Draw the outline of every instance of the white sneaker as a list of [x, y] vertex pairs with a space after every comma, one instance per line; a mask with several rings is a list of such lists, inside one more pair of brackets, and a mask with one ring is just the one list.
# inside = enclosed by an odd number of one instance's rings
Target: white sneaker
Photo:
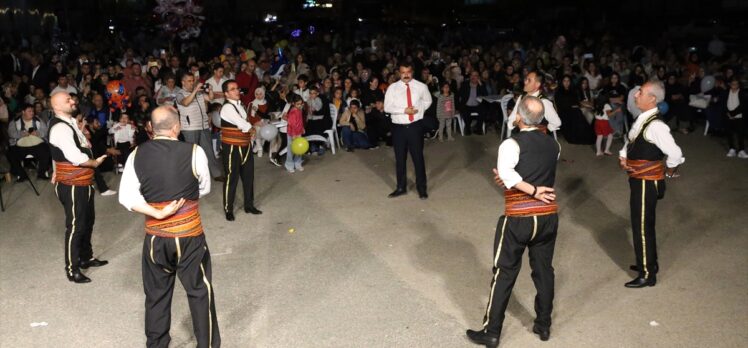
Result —
[[290, 173], [295, 173], [295, 170], [293, 169], [285, 169]]
[[742, 159], [748, 159], [748, 153], [747, 153], [743, 150], [741, 150], [738, 154], [737, 156]]
[[304, 170], [303, 166], [300, 165], [295, 169], [299, 171], [304, 171]]
[[106, 191], [101, 193], [102, 196], [110, 196], [118, 194], [116, 193], [118, 192], [110, 189]]
[[736, 155], [736, 150], [734, 149], [730, 149], [727, 154], [726, 156], [729, 157], [735, 157]]

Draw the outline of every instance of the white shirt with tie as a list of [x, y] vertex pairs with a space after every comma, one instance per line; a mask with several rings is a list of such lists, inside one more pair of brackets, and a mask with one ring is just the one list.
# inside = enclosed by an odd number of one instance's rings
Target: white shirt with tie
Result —
[[[550, 132], [560, 129], [562, 123], [553, 103], [546, 98], [541, 98], [544, 108], [544, 116], [548, 123], [547, 127]], [[507, 120], [507, 126], [510, 131], [514, 129], [514, 122], [517, 118], [517, 113], [518, 107], [522, 99], [522, 96], [520, 96], [517, 101], [512, 111]], [[540, 95], [540, 91], [535, 92], [527, 94], [536, 97]]]
[[[417, 121], [423, 119], [425, 111], [429, 108], [432, 102], [432, 98], [427, 85], [412, 78], [407, 84], [401, 80], [390, 85], [385, 93], [384, 106], [385, 112], [391, 114], [391, 119], [394, 124], [402, 124], [406, 125]], [[404, 112], [408, 106], [407, 93], [407, 88], [410, 88], [412, 107], [418, 111], [413, 116], [413, 121], [410, 121], [410, 116]]]

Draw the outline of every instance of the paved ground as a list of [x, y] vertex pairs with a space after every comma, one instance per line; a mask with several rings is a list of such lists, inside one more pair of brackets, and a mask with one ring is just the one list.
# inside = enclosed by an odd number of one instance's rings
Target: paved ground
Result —
[[[490, 174], [498, 142], [493, 135], [426, 145], [430, 200], [420, 201], [414, 191], [395, 200], [385, 198], [394, 186], [394, 162], [389, 148], [308, 159], [305, 172], [289, 175], [261, 159], [256, 168], [257, 205], [266, 213], [257, 218], [238, 211], [235, 223], [223, 221], [218, 187], [200, 204], [211, 252], [219, 323], [224, 347], [469, 347], [463, 330], [480, 326], [491, 280], [490, 266], [495, 224], [504, 204]], [[534, 292], [526, 259], [509, 306], [501, 345], [510, 347], [748, 347], [748, 237], [745, 199], [748, 195], [748, 161], [725, 158], [722, 146], [712, 137], [676, 135], [688, 158], [680, 178], [669, 182], [667, 196], [658, 209], [658, 239], [661, 270], [657, 287], [637, 290], [622, 287], [633, 275], [625, 269], [634, 258], [630, 240], [627, 181], [612, 158], [595, 158], [589, 147], [564, 145], [556, 186], [561, 207], [559, 236], [555, 253], [556, 297], [551, 341], [542, 344], [531, 332]], [[63, 275], [63, 212], [49, 183], [38, 182], [42, 197], [35, 197], [27, 184], [4, 184], [3, 193], [9, 210], [0, 214], [0, 306], [0, 347], [143, 347], [143, 295], [140, 271], [143, 218], [117, 205], [116, 197], [96, 197], [97, 220], [93, 240], [95, 253], [111, 264], [87, 273], [94, 281], [85, 285], [70, 284]], [[171, 347], [194, 347], [185, 293], [178, 286], [174, 298]], [[109, 183], [116, 184], [120, 178], [108, 175]], [[41, 321], [49, 325], [31, 327]]]

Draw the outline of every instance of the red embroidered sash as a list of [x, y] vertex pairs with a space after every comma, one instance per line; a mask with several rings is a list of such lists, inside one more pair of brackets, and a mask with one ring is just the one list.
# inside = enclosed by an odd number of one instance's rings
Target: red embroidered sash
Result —
[[[146, 215], [145, 230], [147, 234], [165, 238], [188, 237], [194, 237], [203, 234], [203, 229], [199, 212], [197, 200], [187, 200], [181, 208], [176, 213], [169, 217], [162, 220], [158, 220]], [[158, 203], [148, 203], [154, 207], [160, 209], [171, 203], [169, 202], [162, 202]]]
[[625, 163], [634, 169], [628, 173], [629, 177], [637, 179], [650, 180], [663, 180], [665, 176], [665, 166], [663, 161], [635, 160], [627, 159]]
[[548, 204], [533, 198], [528, 194], [516, 189], [505, 190], [505, 216], [518, 217], [536, 216], [553, 214], [557, 212], [558, 207], [555, 201]]
[[93, 184], [94, 173], [94, 169], [84, 167], [76, 166], [69, 162], [59, 162], [55, 161], [55, 177], [57, 182], [71, 186], [89, 186]]

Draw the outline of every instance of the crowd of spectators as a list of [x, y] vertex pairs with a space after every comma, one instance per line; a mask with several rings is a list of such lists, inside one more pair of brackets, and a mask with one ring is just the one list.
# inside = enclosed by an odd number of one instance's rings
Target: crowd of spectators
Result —
[[[715, 37], [698, 49], [674, 43], [663, 45], [635, 45], [607, 33], [598, 36], [580, 31], [524, 39], [486, 35], [483, 43], [473, 31], [469, 41], [460, 30], [435, 30], [410, 27], [400, 32], [384, 31], [344, 36], [338, 31], [327, 31], [295, 38], [267, 29], [252, 29], [242, 33], [206, 32], [201, 39], [168, 46], [137, 35], [129, 39], [120, 36], [107, 43], [81, 41], [67, 52], [52, 50], [50, 42], [4, 39], [0, 56], [0, 122], [2, 126], [0, 150], [7, 155], [17, 179], [24, 180], [23, 159], [30, 154], [38, 161], [38, 177], [47, 178], [49, 155], [42, 145], [46, 136], [46, 126], [52, 116], [48, 96], [63, 91], [71, 94], [78, 102], [79, 119], [97, 156], [107, 152], [117, 158], [100, 169], [115, 170], [133, 146], [148, 139], [149, 112], [157, 105], [174, 105], [179, 109], [184, 132], [196, 132], [186, 140], [210, 147], [212, 174], [220, 177], [217, 134], [221, 127], [216, 115], [223, 101], [225, 81], [235, 80], [242, 92], [241, 103], [259, 127], [278, 118], [286, 119], [296, 95], [300, 96], [304, 135], [322, 135], [337, 124], [345, 150], [367, 149], [390, 143], [388, 115], [383, 111], [383, 99], [387, 86], [398, 80], [397, 64], [404, 61], [413, 64], [416, 78], [427, 84], [435, 99], [425, 116], [436, 120], [428, 137], [453, 140], [452, 118], [462, 117], [465, 136], [497, 132], [522, 91], [524, 78], [531, 71], [543, 76], [542, 94], [553, 100], [562, 122], [558, 137], [572, 144], [597, 144], [597, 154], [609, 154], [612, 140], [623, 136], [639, 111], [631, 103], [634, 90], [647, 80], [661, 80], [666, 85], [666, 104], [662, 115], [675, 131], [687, 134], [708, 123], [710, 133], [729, 139], [728, 156], [748, 158], [742, 146], [746, 128], [743, 119], [748, 102], [741, 85], [745, 85], [748, 60]], [[120, 80], [129, 94], [131, 104], [126, 110], [110, 109], [105, 86], [111, 81]], [[287, 139], [280, 137], [272, 141], [257, 140], [255, 151], [280, 166], [279, 154]], [[312, 141], [310, 153], [324, 155], [328, 144]], [[505, 111], [494, 101], [508, 95]], [[708, 90], [702, 88], [707, 77], [714, 81]], [[599, 143], [606, 137], [605, 152]], [[704, 96], [705, 103], [694, 102]]]

